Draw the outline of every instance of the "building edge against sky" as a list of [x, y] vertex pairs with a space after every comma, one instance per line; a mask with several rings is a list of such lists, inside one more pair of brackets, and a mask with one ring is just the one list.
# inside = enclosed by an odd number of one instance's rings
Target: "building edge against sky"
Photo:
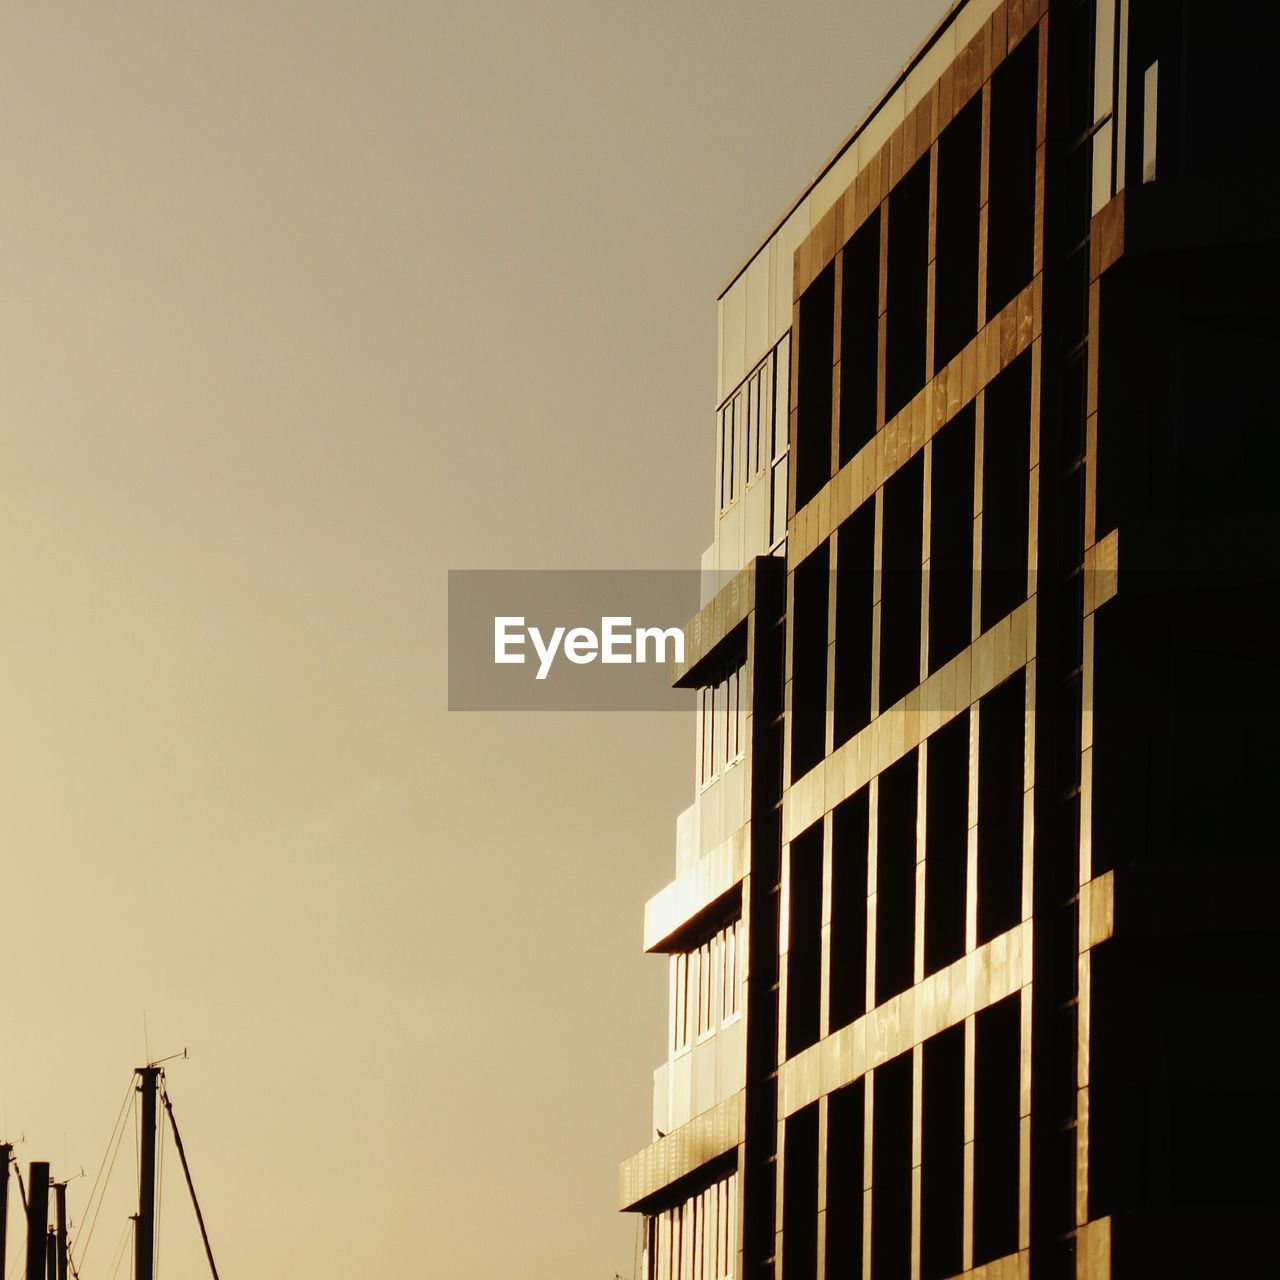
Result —
[[643, 1215], [645, 1280], [840, 1277], [1240, 1275], [1275, 1269], [1280, 1097], [1265, 1049], [1276, 1014], [1279, 916], [1271, 801], [1280, 767], [1275, 738], [1277, 644], [1266, 606], [1276, 591], [1279, 439], [1268, 377], [1280, 352], [1276, 103], [1267, 80], [1276, 22], [1264, 6], [1169, 0], [968, 0], [954, 6], [883, 98], [728, 285], [719, 301], [715, 538], [702, 559], [713, 594], [690, 625], [677, 683], [699, 689], [692, 805], [677, 821], [676, 878], [645, 907], [644, 948], [669, 959], [667, 1060], [654, 1072], [653, 1141], [620, 1166], [620, 1207]]

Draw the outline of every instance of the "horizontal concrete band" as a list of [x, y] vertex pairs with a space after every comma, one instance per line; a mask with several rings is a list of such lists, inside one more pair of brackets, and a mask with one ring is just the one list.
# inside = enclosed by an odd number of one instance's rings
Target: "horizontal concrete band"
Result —
[[1023, 1250], [974, 1267], [953, 1278], [953, 1280], [1030, 1280], [1030, 1250]]
[[875, 1068], [1031, 983], [1032, 957], [1032, 922], [1027, 920], [830, 1035], [783, 1064], [778, 1071], [780, 1117], [790, 1116], [821, 1097], [857, 1080]]
[[794, 566], [825, 540], [906, 462], [1042, 335], [1042, 277], [1037, 276], [971, 339], [964, 349], [943, 368], [794, 515], [788, 526], [788, 562]]
[[676, 1183], [716, 1158], [733, 1150], [742, 1139], [745, 1092], [739, 1091], [626, 1160], [619, 1166], [619, 1208], [624, 1211], [642, 1208], [645, 1201]]
[[694, 866], [669, 883], [646, 903], [644, 921], [644, 948], [646, 952], [663, 952], [676, 949], [680, 934], [690, 922], [736, 887], [745, 876], [749, 857], [749, 827], [741, 827], [708, 854], [698, 859]]
[[[688, 677], [711, 652], [747, 618], [755, 606], [756, 594], [755, 585], [757, 562], [753, 560], [718, 589], [715, 595], [684, 627], [684, 661], [672, 664], [671, 675], [672, 685], [678, 687], [695, 683]], [[771, 558], [765, 557], [766, 567]]]
[[1034, 659], [1036, 652], [1036, 596], [1032, 596], [900, 701], [879, 716], [791, 786], [784, 797], [784, 839], [792, 840], [870, 781]]

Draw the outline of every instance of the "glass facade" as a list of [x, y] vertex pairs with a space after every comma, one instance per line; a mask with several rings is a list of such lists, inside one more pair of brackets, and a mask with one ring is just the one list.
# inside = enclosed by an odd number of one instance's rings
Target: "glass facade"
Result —
[[[699, 689], [694, 809], [682, 829], [677, 872], [646, 945], [671, 957], [672, 1030], [659, 1140], [622, 1166], [622, 1206], [646, 1215], [646, 1274], [883, 1280], [951, 1277], [1263, 1274], [1280, 1184], [1219, 1122], [1229, 1115], [1273, 1132], [1278, 1087], [1189, 1061], [1167, 1030], [1188, 1007], [1237, 1009], [1222, 1036], [1256, 1056], [1264, 1020], [1242, 1010], [1274, 1004], [1275, 913], [1245, 907], [1220, 868], [1267, 885], [1274, 838], [1245, 834], [1269, 810], [1263, 778], [1277, 754], [1246, 707], [1276, 703], [1256, 663], [1280, 661], [1273, 630], [1260, 623], [1257, 583], [1278, 578], [1274, 433], [1259, 431], [1276, 344], [1280, 222], [1262, 193], [1275, 168], [1276, 95], [1259, 90], [1267, 18], [1224, 24], [1199, 0], [966, 0], [950, 12], [894, 87], [725, 292], [722, 302], [715, 539], [703, 567], [736, 574], [695, 619], [690, 683]], [[1254, 578], [1224, 580], [1208, 560], [1234, 544], [1219, 521], [1240, 512], [1271, 541], [1250, 543]], [[741, 1043], [713, 1087], [674, 1074], [729, 1017]], [[1230, 214], [1186, 184], [1208, 176], [1242, 194]], [[1144, 552], [1168, 570], [1184, 552], [1199, 576], [1145, 578]], [[733, 1210], [693, 1208], [712, 1169]], [[1230, 144], [1214, 155], [1205, 139], [1226, 120], [1224, 100], [1239, 107]], [[1205, 447], [1209, 422], [1230, 450]], [[1152, 523], [1182, 539], [1172, 554]], [[1162, 778], [1184, 784], [1172, 807]]]

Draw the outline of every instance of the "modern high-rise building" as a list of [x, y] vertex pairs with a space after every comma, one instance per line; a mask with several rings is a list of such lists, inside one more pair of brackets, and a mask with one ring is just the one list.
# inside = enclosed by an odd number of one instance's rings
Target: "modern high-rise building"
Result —
[[676, 878], [645, 907], [644, 947], [669, 958], [668, 1054], [654, 1075], [653, 1141], [620, 1167], [621, 1208], [644, 1216], [644, 1279], [1249, 1276], [1280, 1275], [1280, 1074], [1271, 1045], [1280, 1019], [1278, 830], [1280, 413], [1272, 379], [1280, 368], [1280, 145], [1275, 4], [1181, 0], [961, 0], [720, 296], [715, 537], [702, 562], [715, 591], [690, 625], [677, 683], [699, 690], [693, 804], [677, 821]]

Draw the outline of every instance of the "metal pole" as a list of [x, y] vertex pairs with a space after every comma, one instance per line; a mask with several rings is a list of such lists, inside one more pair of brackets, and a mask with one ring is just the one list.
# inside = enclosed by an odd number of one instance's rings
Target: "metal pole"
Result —
[[9, 1168], [13, 1147], [8, 1143], [0, 1143], [0, 1276], [5, 1275], [7, 1262], [8, 1189], [9, 1177]]
[[68, 1280], [68, 1226], [66, 1204], [67, 1182], [54, 1183], [56, 1199], [57, 1253], [56, 1280]]
[[139, 1178], [139, 1207], [135, 1230], [135, 1261], [134, 1280], [154, 1280], [154, 1252], [157, 1134], [157, 1090], [161, 1069], [153, 1064], [137, 1069], [140, 1080], [139, 1091], [142, 1095], [140, 1171]]
[[32, 1162], [29, 1166], [29, 1189], [27, 1199], [27, 1228], [26, 1273], [27, 1280], [46, 1280], [46, 1266], [45, 1239], [48, 1217], [49, 1163], [45, 1162]]
[[46, 1274], [47, 1280], [56, 1280], [57, 1260], [57, 1237], [54, 1228], [49, 1228], [46, 1239]]

